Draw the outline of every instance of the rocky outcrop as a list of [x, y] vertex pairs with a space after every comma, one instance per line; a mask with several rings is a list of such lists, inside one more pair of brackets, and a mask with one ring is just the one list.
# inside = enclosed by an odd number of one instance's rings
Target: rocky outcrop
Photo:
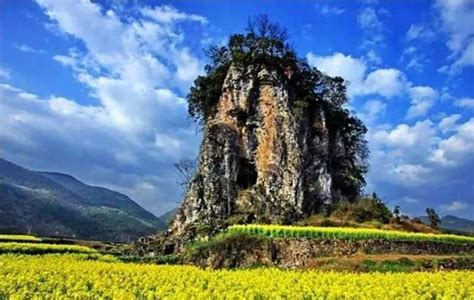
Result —
[[227, 74], [215, 112], [205, 123], [203, 142], [201, 146], [197, 173], [189, 188], [183, 203], [166, 236], [181, 239], [188, 239], [200, 235], [212, 234], [222, 228], [230, 219], [248, 222], [267, 222], [292, 223], [304, 217], [323, 210], [344, 193], [334, 183], [328, 155], [339, 153], [343, 162], [344, 145], [337, 138], [338, 132], [332, 132], [326, 125], [326, 114], [322, 107], [315, 106], [311, 109], [299, 109], [289, 80], [292, 73], [283, 72], [264, 66], [258, 67], [250, 66], [243, 68], [232, 65]]

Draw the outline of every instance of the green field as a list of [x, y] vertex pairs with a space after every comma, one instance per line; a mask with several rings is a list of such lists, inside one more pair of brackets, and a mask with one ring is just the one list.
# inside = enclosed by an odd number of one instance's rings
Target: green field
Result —
[[277, 238], [295, 238], [318, 239], [364, 240], [375, 239], [407, 241], [416, 241], [439, 242], [451, 243], [474, 244], [474, 237], [449, 234], [440, 234], [418, 233], [377, 229], [340, 227], [320, 227], [298, 226], [266, 225], [234, 225], [227, 228], [227, 233], [231, 234], [236, 233], [243, 233], [266, 237]]

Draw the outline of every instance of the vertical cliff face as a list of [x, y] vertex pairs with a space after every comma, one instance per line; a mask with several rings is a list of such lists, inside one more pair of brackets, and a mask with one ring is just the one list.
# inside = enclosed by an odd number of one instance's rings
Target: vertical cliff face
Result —
[[291, 223], [310, 215], [322, 211], [344, 194], [335, 182], [330, 156], [338, 157], [344, 162], [344, 145], [338, 137], [338, 132], [332, 132], [327, 123], [324, 107], [316, 105], [310, 109], [298, 109], [290, 81], [291, 75], [266, 66], [254, 67], [238, 67], [232, 64], [225, 79], [215, 113], [207, 120], [200, 152], [198, 170], [181, 207], [169, 230], [169, 234], [179, 237], [194, 237], [202, 231], [210, 233], [223, 227], [230, 219], [246, 222], [268, 222]]

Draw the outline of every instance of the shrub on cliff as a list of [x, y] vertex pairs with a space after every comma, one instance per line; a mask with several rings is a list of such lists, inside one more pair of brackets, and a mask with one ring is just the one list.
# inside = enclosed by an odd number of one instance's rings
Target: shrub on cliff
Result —
[[361, 223], [363, 222], [378, 221], [385, 224], [389, 222], [392, 217], [392, 213], [388, 208], [381, 200], [377, 198], [373, 198], [365, 197], [354, 203], [350, 203], [345, 201], [338, 203], [335, 209], [332, 213], [331, 216], [336, 218], [345, 220], [349, 220]]

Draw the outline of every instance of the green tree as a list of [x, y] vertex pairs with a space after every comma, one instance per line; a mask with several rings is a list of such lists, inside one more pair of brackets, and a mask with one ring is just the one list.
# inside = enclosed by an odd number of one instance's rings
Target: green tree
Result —
[[400, 206], [397, 205], [397, 207], [396, 205], [393, 211], [393, 213], [397, 222], [401, 221], [400, 220], [400, 216], [401, 212], [400, 210]]
[[439, 229], [441, 221], [439, 216], [433, 208], [428, 208], [427, 207], [426, 212], [430, 225], [430, 227], [434, 229]]

